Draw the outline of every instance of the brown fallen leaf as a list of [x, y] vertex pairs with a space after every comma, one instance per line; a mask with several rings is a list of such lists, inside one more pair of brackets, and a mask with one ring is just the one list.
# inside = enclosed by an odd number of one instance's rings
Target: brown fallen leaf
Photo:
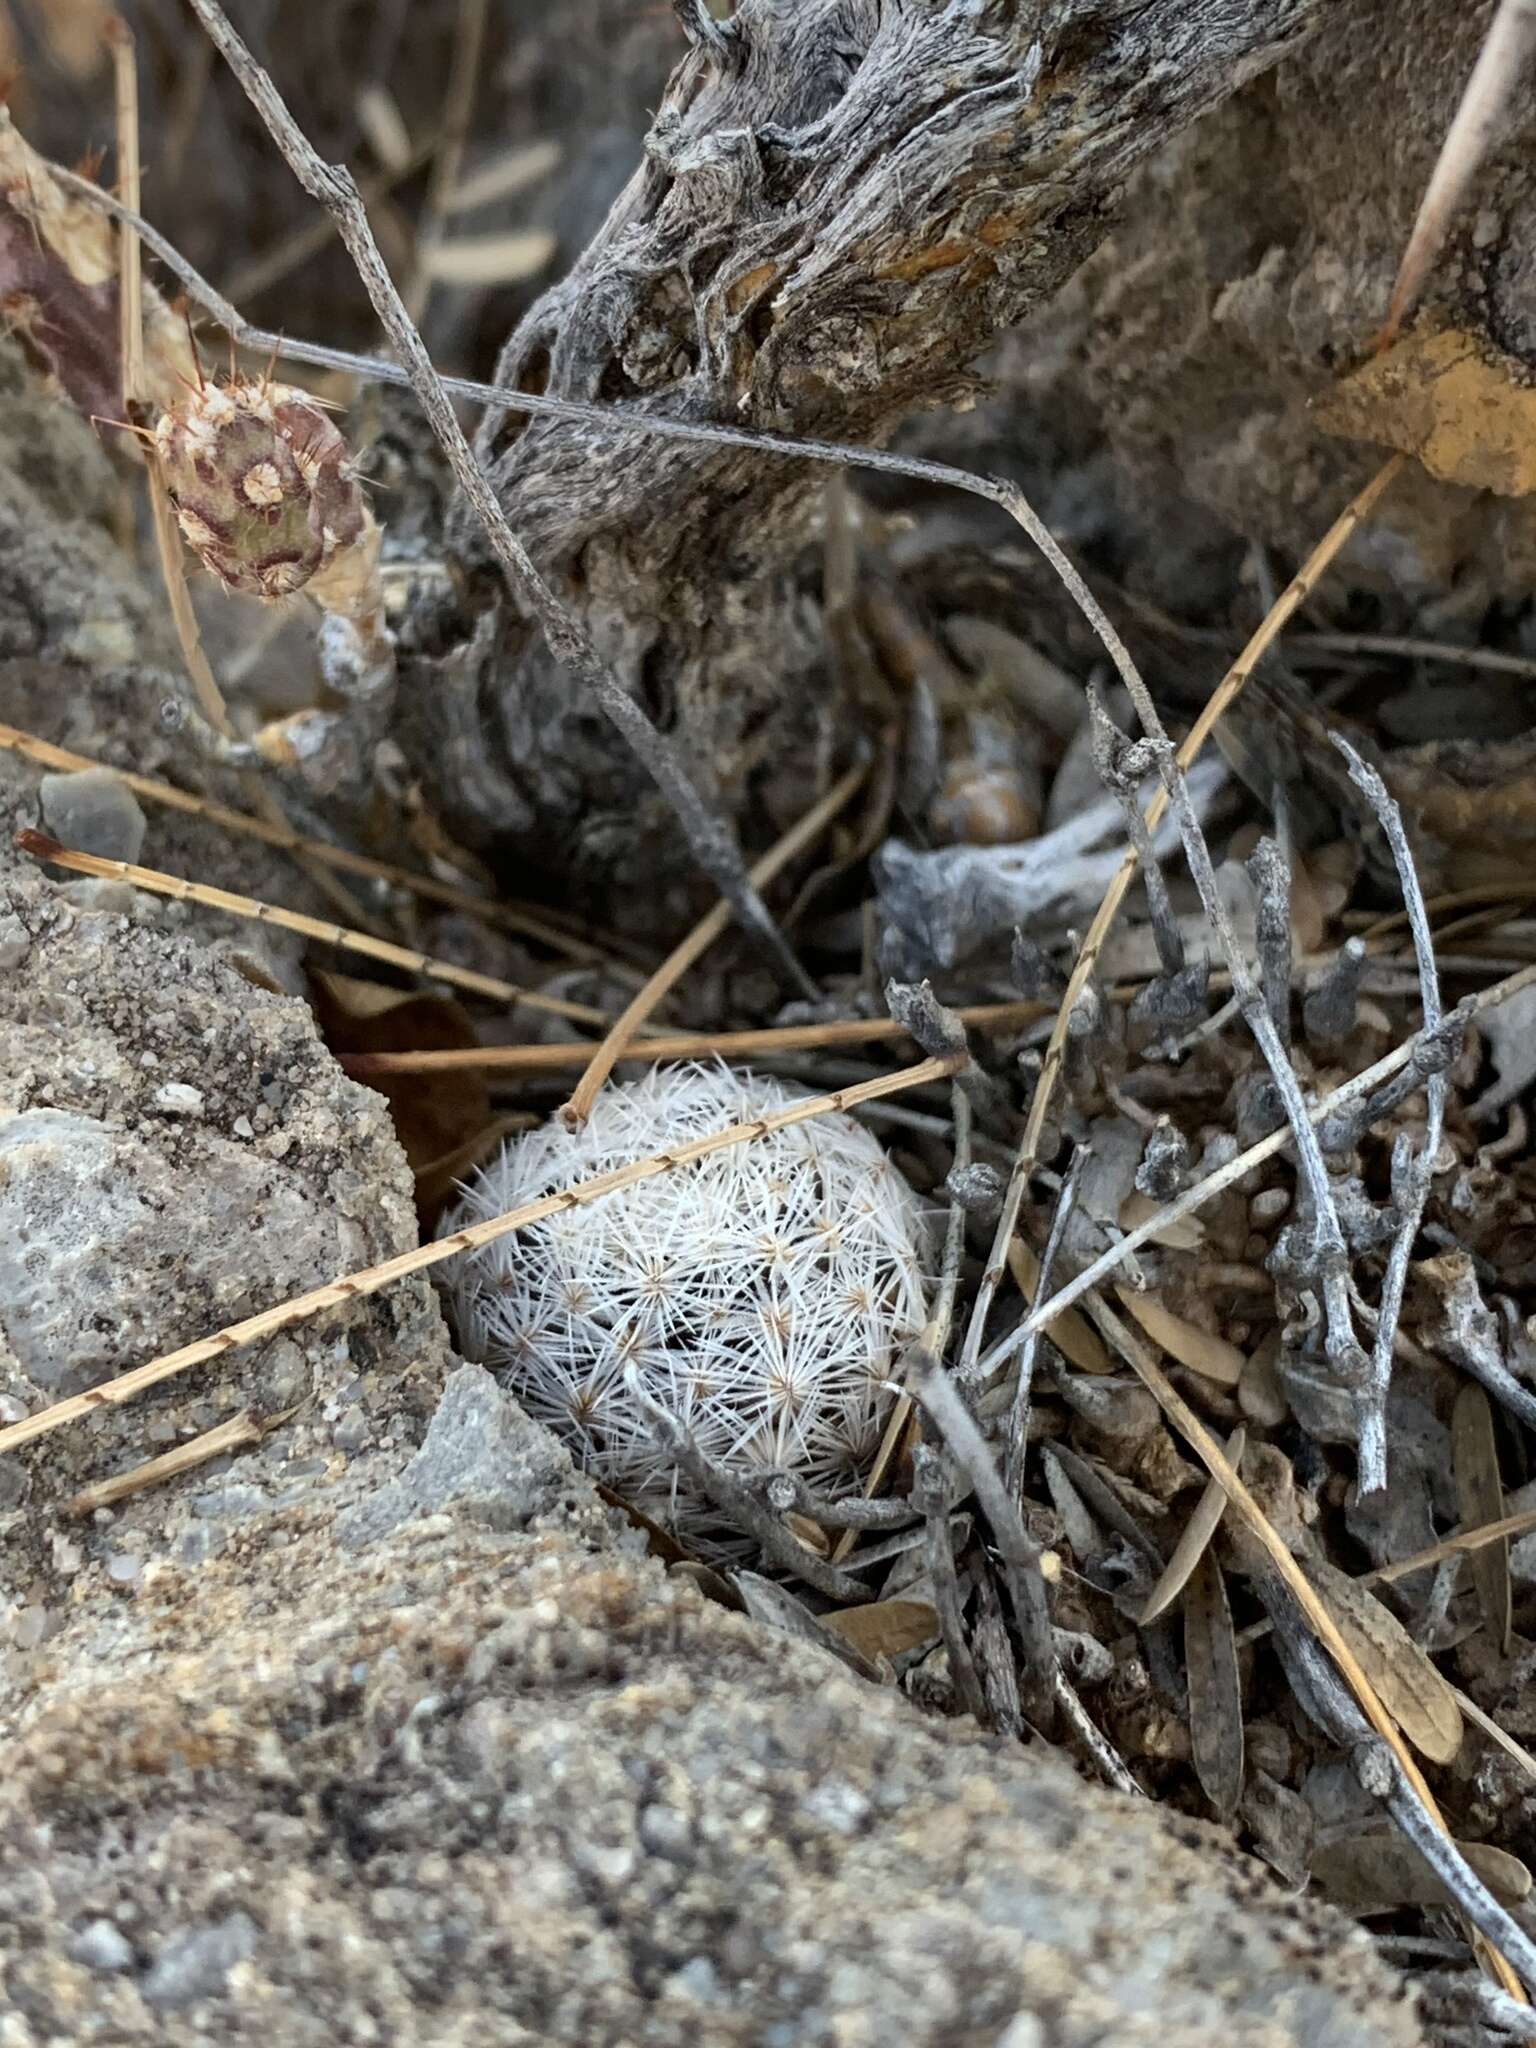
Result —
[[869, 1660], [895, 1657], [940, 1639], [940, 1627], [935, 1609], [927, 1602], [894, 1598], [823, 1615], [825, 1623]]
[[1229, 1819], [1237, 1810], [1243, 1791], [1244, 1743], [1241, 1688], [1233, 1627], [1222, 1570], [1208, 1547], [1197, 1556], [1184, 1587], [1183, 1615], [1193, 1766], [1202, 1788], [1220, 1818]]
[[[1337, 1904], [1356, 1914], [1378, 1913], [1405, 1906], [1434, 1907], [1453, 1903], [1427, 1864], [1404, 1837], [1392, 1830], [1353, 1834], [1314, 1849], [1311, 1874], [1321, 1890]], [[1477, 1875], [1503, 1905], [1517, 1905], [1529, 1895], [1532, 1887], [1531, 1873], [1519, 1858], [1485, 1844], [1458, 1841], [1456, 1847]]]
[[[386, 1098], [403, 1149], [418, 1178], [417, 1203], [424, 1231], [430, 1231], [454, 1184], [444, 1165], [487, 1131], [493, 1121], [485, 1075], [466, 1070], [425, 1074], [392, 1074], [370, 1079], [369, 1084]], [[349, 975], [315, 970], [310, 979], [322, 1031], [332, 1051], [346, 1054], [414, 1049], [459, 1049], [479, 1044], [474, 1025], [463, 1005], [447, 997], [398, 989]]]
[[[1196, 1250], [1203, 1244], [1206, 1235], [1204, 1224], [1198, 1215], [1190, 1215], [1161, 1226], [1150, 1234], [1149, 1241], [1165, 1248], [1176, 1250]], [[1134, 1189], [1121, 1204], [1118, 1220], [1122, 1229], [1129, 1231], [1138, 1227], [1167, 1206]]]
[[1463, 1718], [1452, 1688], [1394, 1615], [1358, 1582], [1322, 1559], [1307, 1559], [1304, 1567], [1369, 1681], [1406, 1740], [1432, 1762], [1449, 1763], [1457, 1754], [1463, 1735]]
[[[1149, 1597], [1140, 1617], [1141, 1626], [1147, 1626], [1169, 1608], [1183, 1590], [1194, 1568], [1205, 1553], [1226, 1508], [1227, 1496], [1218, 1482], [1212, 1477], [1207, 1482], [1200, 1499], [1186, 1524], [1168, 1564]], [[1239, 1466], [1246, 1441], [1246, 1430], [1240, 1425], [1232, 1433], [1226, 1446], [1226, 1455], [1232, 1465]]]
[[[1050, 1323], [1043, 1332], [1068, 1361], [1082, 1371], [1107, 1375], [1114, 1369], [1107, 1350], [1098, 1335], [1075, 1309], [1067, 1309]], [[1030, 1246], [1016, 1235], [1009, 1245], [1007, 1257], [1013, 1279], [1027, 1303], [1033, 1307], [1039, 1280], [1039, 1259]]]
[[1329, 434], [1397, 449], [1416, 456], [1430, 474], [1445, 481], [1506, 496], [1522, 496], [1536, 490], [1536, 388], [1529, 385], [1527, 366], [1466, 331], [1450, 327], [1435, 331], [1417, 330], [1342, 380], [1313, 403], [1317, 423]]
[[[1470, 1382], [1460, 1389], [1453, 1409], [1452, 1430], [1453, 1463], [1461, 1524], [1473, 1528], [1501, 1520], [1505, 1512], [1491, 1405], [1483, 1388]], [[1512, 1592], [1507, 1538], [1475, 1550], [1469, 1561], [1483, 1619], [1502, 1656], [1509, 1654], [1512, 1623]]]
[[1247, 1362], [1245, 1354], [1230, 1341], [1204, 1329], [1169, 1310], [1156, 1294], [1140, 1293], [1118, 1286], [1115, 1291], [1124, 1309], [1162, 1350], [1179, 1363], [1222, 1386], [1235, 1388]]

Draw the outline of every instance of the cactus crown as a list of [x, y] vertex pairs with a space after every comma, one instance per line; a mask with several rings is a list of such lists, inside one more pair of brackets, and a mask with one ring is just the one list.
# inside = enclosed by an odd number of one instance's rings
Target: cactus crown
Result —
[[[738, 1473], [784, 1467], [818, 1490], [856, 1491], [870, 1467], [892, 1399], [888, 1381], [902, 1347], [923, 1323], [927, 1232], [921, 1204], [869, 1132], [846, 1117], [828, 1116], [629, 1187], [488, 1246], [459, 1266], [452, 1291], [462, 1349], [503, 1376], [531, 1412], [556, 1430], [588, 1469], [709, 1557], [739, 1558], [752, 1550], [676, 1472], [626, 1390], [625, 1369], [633, 1364], [650, 1394], [683, 1421], [709, 1459]], [[515, 1141], [476, 1176], [446, 1230], [647, 1155], [678, 1139], [748, 1119], [793, 1100], [796, 1092], [771, 1079], [716, 1067], [679, 1065], [603, 1091], [579, 1133], [554, 1122]]]
[[341, 551], [361, 538], [369, 520], [362, 491], [352, 472], [347, 445], [331, 419], [307, 393], [269, 380], [237, 377], [223, 383], [205, 382], [160, 417], [154, 440], [180, 527], [189, 546], [228, 589], [270, 600], [298, 591]]

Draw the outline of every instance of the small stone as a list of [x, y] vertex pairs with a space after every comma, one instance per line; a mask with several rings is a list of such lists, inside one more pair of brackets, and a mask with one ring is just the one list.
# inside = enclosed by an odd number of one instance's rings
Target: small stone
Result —
[[181, 1932], [168, 1939], [140, 1988], [145, 2002], [161, 2010], [175, 2010], [220, 1993], [230, 1970], [253, 1953], [259, 1937], [257, 1926], [246, 1913], [238, 1912], [213, 1925]]
[[201, 1118], [205, 1112], [205, 1099], [201, 1091], [185, 1083], [171, 1082], [158, 1087], [151, 1099], [152, 1106], [165, 1114]]
[[129, 1553], [116, 1553], [108, 1558], [106, 1569], [109, 1581], [118, 1586], [129, 1586], [136, 1582], [142, 1573], [143, 1559]]
[[249, 1117], [243, 1114], [235, 1119], [231, 1127], [232, 1133], [235, 1137], [246, 1140], [254, 1139], [255, 1135], [254, 1128]]
[[0, 913], [0, 972], [17, 966], [24, 960], [31, 946], [31, 936], [14, 912]]
[[50, 833], [67, 847], [107, 859], [138, 862], [147, 828], [144, 814], [134, 796], [116, 773], [104, 767], [44, 776], [38, 793], [43, 819]]
[[134, 1953], [131, 1945], [116, 1926], [104, 1917], [91, 1921], [74, 1936], [69, 1945], [70, 1958], [85, 1967], [106, 1972], [121, 1972], [133, 1967]]

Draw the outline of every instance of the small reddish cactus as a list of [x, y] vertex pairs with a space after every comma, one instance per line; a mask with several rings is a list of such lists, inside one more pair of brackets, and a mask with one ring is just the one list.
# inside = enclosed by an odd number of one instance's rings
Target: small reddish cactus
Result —
[[372, 523], [342, 435], [313, 399], [295, 388], [262, 380], [236, 379], [222, 385], [208, 381], [162, 415], [154, 436], [171, 502], [186, 542], [227, 589], [271, 600], [291, 595], [363, 537]]

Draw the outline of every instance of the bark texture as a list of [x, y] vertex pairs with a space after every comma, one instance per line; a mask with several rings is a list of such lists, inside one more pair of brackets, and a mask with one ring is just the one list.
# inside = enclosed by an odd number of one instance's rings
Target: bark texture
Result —
[[[1103, 235], [1117, 186], [1147, 153], [1300, 41], [1319, 13], [1314, 0], [1167, 0], [1152, 8], [1067, 0], [1043, 7], [967, 0], [747, 0], [673, 74], [636, 171], [581, 260], [521, 321], [501, 359], [500, 382], [806, 434], [881, 442], [912, 409], [963, 399], [973, 388], [969, 366], [990, 340], [1053, 292]], [[683, 730], [699, 768], [749, 828], [755, 802], [776, 818], [801, 803], [815, 748], [847, 738], [849, 709], [807, 688], [820, 656], [818, 623], [793, 581], [822, 480], [815, 470], [746, 453], [607, 436], [507, 416], [487, 418], [480, 442], [510, 516], [547, 571], [558, 578], [659, 723]], [[422, 705], [411, 749], [423, 766], [453, 758], [453, 726], [472, 701], [501, 781], [500, 801], [467, 806], [442, 776], [442, 805], [475, 839], [557, 840], [578, 865], [605, 868], [655, 839], [634, 775], [517, 622], [503, 620], [466, 663], [462, 648]], [[453, 539], [466, 564], [481, 558], [476, 536], [460, 518]]]

